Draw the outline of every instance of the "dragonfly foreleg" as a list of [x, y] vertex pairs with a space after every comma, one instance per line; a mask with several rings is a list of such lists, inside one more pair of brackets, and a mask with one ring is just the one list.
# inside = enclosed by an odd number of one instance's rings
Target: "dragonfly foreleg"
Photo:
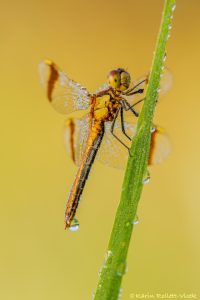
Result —
[[125, 130], [124, 124], [124, 120], [123, 107], [120, 108], [121, 123], [122, 131], [125, 136], [130, 140], [132, 140], [127, 134]]
[[145, 100], [145, 98], [143, 98], [137, 101], [137, 102], [132, 105], [132, 107], [136, 106], [136, 105]]
[[126, 96], [129, 96], [140, 93], [141, 95], [144, 91], [144, 89], [139, 89], [137, 90], [132, 92], [126, 93]]
[[110, 130], [112, 135], [128, 150], [130, 156], [131, 156], [130, 152], [130, 148], [117, 136], [116, 136], [114, 132], [114, 128], [117, 117], [119, 113], [119, 110], [122, 108], [120, 107], [117, 111], [115, 116], [111, 125], [111, 129]]
[[121, 103], [122, 103], [123, 107], [125, 110], [126, 111], [131, 110], [131, 111], [137, 118], [139, 115], [139, 113], [133, 108], [135, 104], [131, 106], [128, 102], [127, 100], [123, 99]]

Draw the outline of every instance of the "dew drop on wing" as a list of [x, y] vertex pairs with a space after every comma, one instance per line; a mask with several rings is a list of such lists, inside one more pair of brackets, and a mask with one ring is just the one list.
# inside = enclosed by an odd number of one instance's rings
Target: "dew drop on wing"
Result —
[[77, 219], [74, 218], [71, 223], [71, 226], [69, 228], [70, 231], [75, 232], [79, 229], [79, 225], [80, 225]]

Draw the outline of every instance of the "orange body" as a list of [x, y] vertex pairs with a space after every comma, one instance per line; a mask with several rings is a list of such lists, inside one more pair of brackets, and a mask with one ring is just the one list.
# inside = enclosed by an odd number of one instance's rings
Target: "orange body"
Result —
[[65, 228], [70, 227], [71, 223], [74, 218], [79, 202], [80, 197], [82, 193], [83, 189], [91, 168], [92, 164], [94, 160], [102, 139], [103, 138], [104, 128], [104, 123], [100, 121], [95, 121], [91, 128], [86, 144], [86, 146], [85, 150], [83, 154], [82, 160], [80, 165], [70, 192], [65, 213]]

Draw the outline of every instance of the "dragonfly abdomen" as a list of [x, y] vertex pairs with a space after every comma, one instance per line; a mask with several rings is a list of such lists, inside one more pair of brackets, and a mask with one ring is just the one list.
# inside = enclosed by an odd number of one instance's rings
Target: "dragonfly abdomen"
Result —
[[86, 148], [84, 152], [82, 160], [77, 173], [68, 198], [66, 210], [65, 215], [65, 228], [70, 227], [72, 220], [73, 220], [79, 203], [80, 197], [82, 193], [87, 179], [92, 165], [102, 140], [104, 132], [104, 127], [102, 123], [101, 130], [95, 131], [91, 130], [91, 132], [89, 135], [88, 140], [87, 138]]

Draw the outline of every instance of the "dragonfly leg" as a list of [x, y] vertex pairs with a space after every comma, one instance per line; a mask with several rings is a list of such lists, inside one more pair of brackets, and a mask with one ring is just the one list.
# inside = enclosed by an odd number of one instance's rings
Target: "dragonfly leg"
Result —
[[139, 113], [133, 108], [135, 104], [131, 106], [128, 102], [127, 100], [123, 99], [122, 103], [123, 107], [125, 110], [126, 111], [131, 110], [131, 111], [137, 118], [139, 115]]
[[[124, 98], [125, 101], [125, 105], [122, 101], [124, 109], [127, 111], [129, 110], [138, 104], [145, 100], [145, 98], [143, 98], [137, 101], [137, 102], [132, 105], [130, 105]], [[127, 104], [128, 108], [126, 106]]]
[[115, 123], [118, 115], [119, 113], [119, 108], [118, 110], [111, 125], [111, 134], [125, 147], [128, 151], [130, 156], [131, 156], [130, 149], [122, 140], [121, 142], [121, 139], [115, 135], [114, 130]]
[[132, 140], [127, 134], [125, 130], [124, 123], [124, 118], [123, 109], [121, 106], [120, 110], [121, 122], [122, 131], [125, 136], [130, 140]]
[[137, 101], [137, 102], [132, 105], [132, 107], [136, 106], [136, 105], [145, 100], [145, 98], [143, 98]]
[[[130, 93], [136, 89], [137, 87], [143, 83], [147, 82], [147, 78], [141, 81], [132, 88], [131, 88], [126, 91], [122, 93], [125, 95], [133, 95], [128, 93]], [[139, 90], [134, 92], [133, 94], [140, 93], [142, 93], [144, 89], [139, 89]]]
[[136, 94], [142, 94], [144, 91], [144, 89], [138, 89], [138, 90], [127, 93], [126, 92], [126, 96], [130, 96]]

